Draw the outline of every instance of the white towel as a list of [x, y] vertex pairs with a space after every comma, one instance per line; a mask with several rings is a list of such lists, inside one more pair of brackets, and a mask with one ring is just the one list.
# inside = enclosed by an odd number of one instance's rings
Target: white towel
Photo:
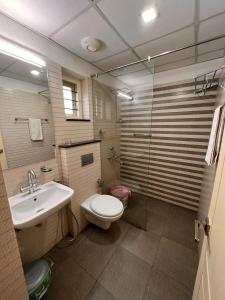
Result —
[[43, 135], [42, 128], [41, 119], [37, 119], [29, 118], [29, 123], [30, 137], [32, 141], [39, 141], [43, 140]]
[[210, 165], [214, 164], [217, 160], [219, 154], [224, 124], [224, 105], [223, 107], [222, 105], [217, 107], [214, 113], [213, 120], [209, 142], [207, 151], [206, 155], [205, 160], [208, 165]]

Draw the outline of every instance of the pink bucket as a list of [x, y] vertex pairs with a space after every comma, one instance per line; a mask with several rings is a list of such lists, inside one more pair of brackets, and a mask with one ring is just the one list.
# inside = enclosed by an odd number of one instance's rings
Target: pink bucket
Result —
[[109, 189], [109, 194], [119, 199], [123, 204], [124, 208], [126, 208], [128, 204], [128, 200], [131, 195], [131, 191], [128, 187], [120, 185], [116, 186], [114, 186]]

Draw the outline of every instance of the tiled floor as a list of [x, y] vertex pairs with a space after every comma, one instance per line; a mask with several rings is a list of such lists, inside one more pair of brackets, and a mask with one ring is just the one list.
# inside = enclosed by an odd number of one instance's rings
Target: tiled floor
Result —
[[149, 199], [149, 197], [140, 194], [135, 192], [132, 192], [131, 196], [128, 203], [129, 203], [128, 207], [126, 209], [121, 219], [139, 228], [146, 230], [147, 228], [147, 222], [148, 218], [147, 209], [147, 203]]
[[55, 248], [51, 250], [49, 254], [56, 263], [53, 268], [53, 275], [48, 297], [49, 300], [156, 300], [190, 300], [194, 283], [197, 266], [197, 249], [193, 239], [193, 235], [195, 214], [190, 211], [158, 201], [150, 200], [147, 206], [147, 231], [139, 229], [123, 221], [115, 222], [108, 231], [104, 231], [92, 225], [88, 226], [71, 247], [61, 249]]

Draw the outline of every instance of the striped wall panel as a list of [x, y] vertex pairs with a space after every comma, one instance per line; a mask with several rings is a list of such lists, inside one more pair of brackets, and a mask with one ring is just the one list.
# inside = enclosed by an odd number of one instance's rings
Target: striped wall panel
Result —
[[134, 101], [124, 100], [121, 101], [120, 110], [122, 120], [120, 142], [120, 147], [122, 163], [121, 168], [121, 181], [125, 184], [129, 186], [134, 190], [154, 198], [176, 204], [193, 210], [197, 210], [199, 201], [204, 168], [204, 159], [208, 143], [216, 97], [216, 90], [212, 90], [204, 96], [198, 96], [194, 94], [194, 82], [189, 81], [185, 82], [157, 87], [153, 90], [147, 86], [137, 87], [134, 91]]

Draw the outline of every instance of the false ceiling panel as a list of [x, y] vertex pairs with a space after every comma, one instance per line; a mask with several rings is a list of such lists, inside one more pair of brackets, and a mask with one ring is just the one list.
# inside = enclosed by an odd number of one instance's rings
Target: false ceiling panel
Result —
[[[127, 42], [132, 46], [134, 46], [159, 37], [193, 23], [194, 19], [194, 0], [172, 0], [168, 1], [162, 0], [155, 1], [141, 0], [102, 0], [98, 5], [104, 14], [120, 33]], [[147, 23], [144, 23], [141, 17], [142, 12], [152, 6], [154, 4], [159, 12], [159, 17], [151, 22]]]
[[72, 18], [79, 14], [88, 7], [90, 7], [88, 0], [68, 0], [64, 1], [60, 0], [0, 0], [0, 11], [15, 19], [21, 23], [47, 36], [49, 36], [55, 31]]
[[[126, 49], [127, 47], [117, 35], [105, 21], [101, 17], [93, 7], [84, 14], [77, 18], [57, 33], [52, 36], [52, 40], [53, 39], [63, 46], [72, 51], [81, 57], [91, 62], [102, 59], [109, 56]], [[102, 47], [99, 51], [95, 52], [89, 52], [83, 49], [81, 45], [81, 39], [88, 36], [90, 36], [99, 39], [103, 42]]]

